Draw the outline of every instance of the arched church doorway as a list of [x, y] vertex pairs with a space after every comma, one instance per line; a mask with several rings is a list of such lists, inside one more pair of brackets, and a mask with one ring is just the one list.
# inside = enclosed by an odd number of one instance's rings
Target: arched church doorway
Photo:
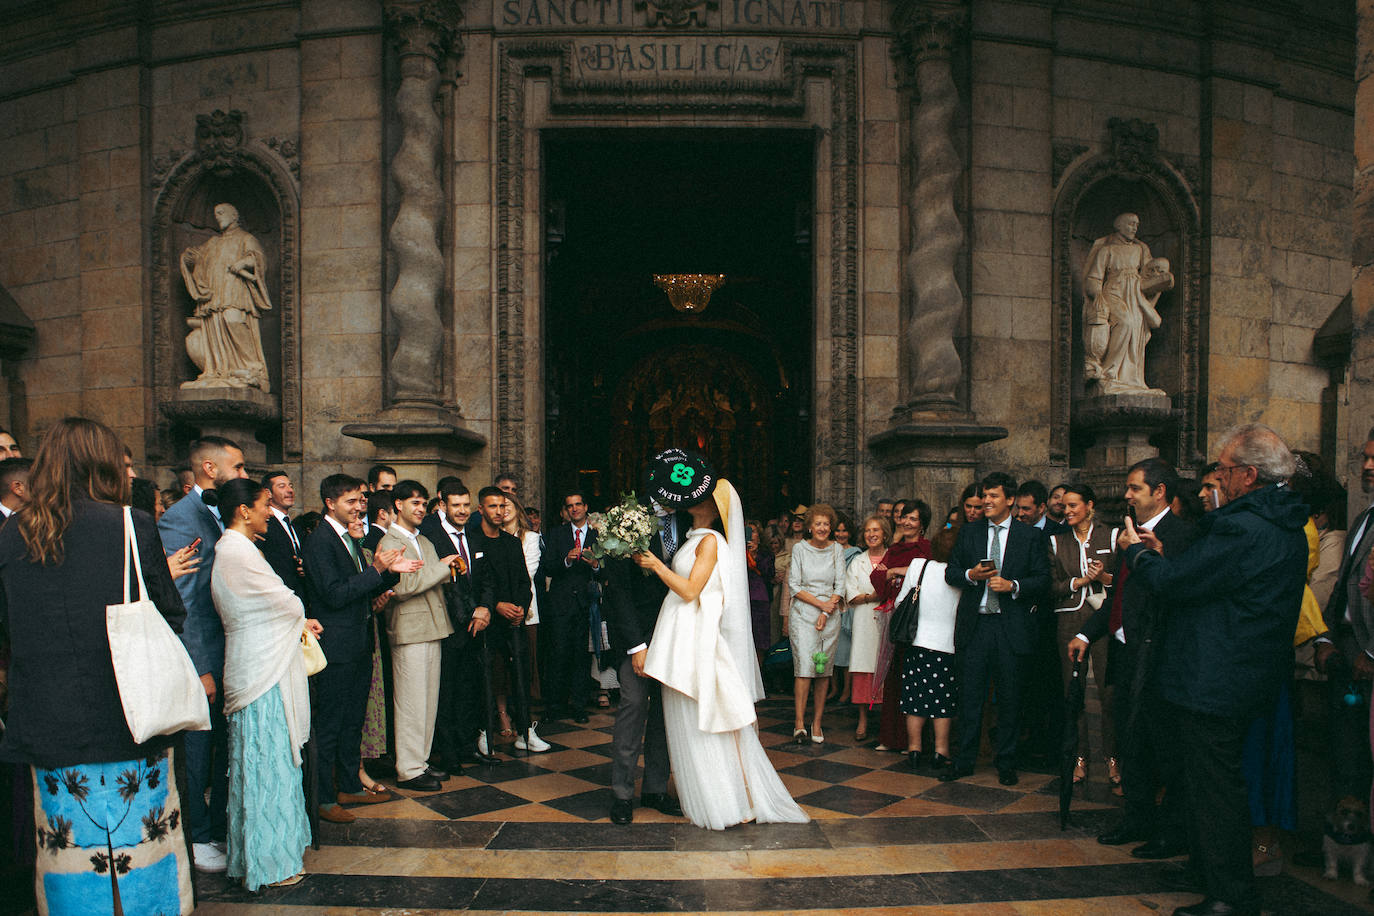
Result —
[[[701, 448], [738, 487], [750, 516], [764, 516], [811, 497], [813, 358], [811, 226], [814, 139], [810, 131], [666, 130], [597, 130], [549, 132], [544, 138], [546, 459], [546, 506], [553, 507], [572, 485], [586, 489], [594, 508], [604, 508], [638, 485], [646, 457], [667, 444]], [[727, 276], [704, 311], [677, 312], [652, 277], [663, 273], [719, 273]]]

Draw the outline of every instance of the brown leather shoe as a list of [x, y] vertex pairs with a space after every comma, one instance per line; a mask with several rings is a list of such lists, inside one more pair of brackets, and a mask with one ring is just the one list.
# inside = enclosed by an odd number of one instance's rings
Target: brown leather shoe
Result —
[[318, 813], [320, 819], [335, 823], [344, 824], [355, 822], [357, 818], [352, 812], [340, 806], [337, 805], [328, 807], [321, 806]]
[[373, 793], [365, 792], [356, 794], [344, 793], [338, 793], [336, 799], [339, 804], [375, 804], [387, 802], [394, 799], [395, 795], [386, 789], [379, 793]]

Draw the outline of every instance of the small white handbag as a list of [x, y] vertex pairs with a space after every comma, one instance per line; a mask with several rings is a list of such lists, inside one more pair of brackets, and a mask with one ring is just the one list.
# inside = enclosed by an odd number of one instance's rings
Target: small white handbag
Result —
[[[184, 731], [202, 731], [211, 729], [208, 703], [204, 687], [184, 646], [147, 595], [130, 509], [124, 508], [124, 603], [106, 606], [107, 633], [118, 688], [127, 724], [135, 742], [141, 744], [154, 737]], [[138, 601], [130, 601], [129, 557], [131, 552], [139, 589]]]

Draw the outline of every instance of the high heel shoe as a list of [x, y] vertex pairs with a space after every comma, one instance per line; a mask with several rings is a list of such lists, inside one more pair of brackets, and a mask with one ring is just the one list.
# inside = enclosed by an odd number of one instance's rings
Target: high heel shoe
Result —
[[1125, 794], [1122, 785], [1122, 779], [1119, 762], [1115, 757], [1107, 758], [1109, 782], [1111, 786], [1111, 791], [1114, 796], [1121, 797]]
[[1084, 782], [1087, 776], [1086, 758], [1081, 756], [1076, 758], [1073, 776], [1073, 783], [1078, 784]]

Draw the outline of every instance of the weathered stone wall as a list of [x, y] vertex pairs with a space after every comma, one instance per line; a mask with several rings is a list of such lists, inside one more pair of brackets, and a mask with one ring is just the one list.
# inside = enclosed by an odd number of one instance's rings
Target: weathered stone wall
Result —
[[381, 13], [379, 4], [360, 3], [343, 7], [317, 2], [303, 5], [303, 26], [313, 26], [300, 47], [301, 101], [301, 194], [302, 336], [304, 491], [313, 506], [321, 477], [342, 470], [357, 474], [371, 462], [373, 450], [369, 443], [340, 435], [342, 424], [369, 419], [382, 407], [382, 183], [382, 56]]
[[[1321, 398], [1330, 376], [1312, 360], [1313, 334], [1349, 290], [1353, 85], [1342, 71], [1350, 46], [1350, 20], [1338, 4], [1306, 11], [1301, 19], [1234, 6], [1175, 4], [1176, 9], [1106, 16], [1097, 4], [974, 4], [970, 104], [972, 126], [970, 320], [971, 402], [979, 421], [1006, 426], [1011, 436], [979, 448], [979, 467], [1009, 466], [1019, 474], [1056, 477], [1068, 471], [1047, 460], [1046, 437], [1051, 404], [1047, 380], [1053, 325], [1050, 212], [1059, 189], [1078, 163], [1106, 150], [1109, 118], [1138, 118], [1159, 128], [1159, 154], [1188, 179], [1202, 208], [1204, 249], [1200, 368], [1202, 432], [1193, 446], [1206, 452], [1224, 427], [1256, 419], [1272, 424], [1300, 448], [1320, 449]], [[1168, 318], [1183, 311], [1167, 298]]]
[[[954, 265], [967, 309], [954, 333], [965, 363], [957, 394], [969, 423], [1006, 427], [1009, 437], [978, 447], [963, 475], [1001, 468], [1052, 479], [1070, 471], [1052, 446], [1061, 397], [1050, 377], [1064, 330], [1057, 319], [1053, 213], [1059, 192], [1078, 166], [1109, 148], [1108, 119], [1137, 118], [1159, 128], [1158, 154], [1187, 179], [1201, 210], [1198, 452], [1231, 422], [1264, 419], [1305, 449], [1321, 446], [1320, 405], [1331, 376], [1312, 356], [1313, 334], [1351, 287], [1353, 176], [1363, 134], [1354, 131], [1353, 21], [1343, 2], [1275, 13], [1265, 4], [1155, 4], [1145, 13], [1121, 4], [976, 1], [967, 7], [950, 60], [960, 94], [952, 136], [964, 169], [954, 196], [967, 242]], [[0, 41], [0, 280], [38, 328], [35, 347], [18, 361], [7, 414], [25, 446], [56, 418], [77, 411], [113, 424], [141, 461], [159, 416], [150, 381], [151, 217], [161, 180], [195, 145], [195, 114], [241, 109], [247, 136], [290, 161], [299, 178], [301, 456], [288, 461], [310, 503], [319, 478], [342, 468], [359, 473], [382, 454], [340, 428], [373, 419], [385, 406], [386, 237], [396, 198], [387, 173], [387, 38], [377, 0], [307, 0], [262, 9], [152, 4], [140, 21], [129, 3], [66, 4], [10, 24]], [[489, 446], [474, 456], [473, 481], [497, 470], [512, 442], [525, 451], [527, 492], [539, 492], [542, 439], [540, 129], [571, 126], [790, 127], [816, 130], [816, 440], [817, 496], [841, 485], [860, 503], [916, 479], [888, 473], [866, 444], [890, 426], [904, 375], [903, 259], [911, 241], [911, 95], [892, 52], [892, 2], [821, 4], [844, 15], [790, 28], [727, 16], [767, 7], [720, 3], [710, 34], [759, 36], [770, 28], [814, 56], [792, 99], [781, 71], [753, 95], [678, 86], [649, 99], [626, 88], [564, 86], [558, 67], [516, 76], [502, 49], [545, 42], [540, 60], [554, 61], [577, 24], [546, 21], [550, 4], [521, 0], [513, 23], [506, 2], [465, 2], [459, 70], [445, 86], [446, 290], [445, 392]], [[1371, 416], [1355, 407], [1359, 366], [1337, 397], [1341, 442], [1361, 436]], [[626, 1], [627, 19], [591, 31], [647, 34], [643, 10]], [[1368, 308], [1356, 289], [1357, 354]], [[958, 475], [944, 477], [931, 498], [942, 501]], [[502, 133], [513, 111], [520, 131]]]

